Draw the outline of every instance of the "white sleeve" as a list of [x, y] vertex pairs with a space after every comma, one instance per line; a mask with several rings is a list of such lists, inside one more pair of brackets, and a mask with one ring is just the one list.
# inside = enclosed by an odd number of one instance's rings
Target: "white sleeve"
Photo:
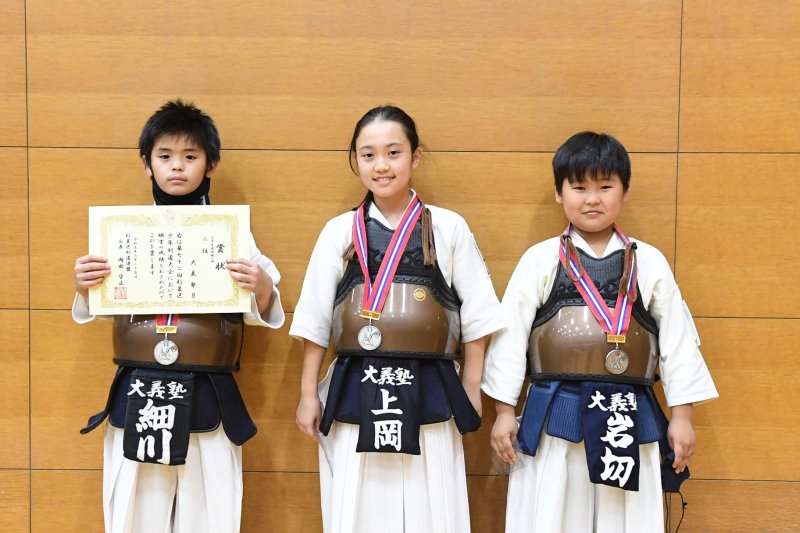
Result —
[[344, 273], [344, 262], [342, 255], [351, 241], [344, 223], [348, 217], [337, 217], [326, 224], [319, 236], [310, 258], [299, 299], [296, 306], [289, 334], [298, 339], [306, 339], [327, 348], [330, 342], [336, 288]]
[[285, 320], [285, 316], [281, 301], [279, 290], [277, 286], [280, 281], [281, 276], [274, 262], [261, 253], [256, 244], [252, 234], [250, 234], [250, 259], [255, 262], [269, 275], [273, 282], [272, 293], [272, 299], [269, 308], [265, 310], [263, 314], [259, 313], [255, 295], [251, 293], [251, 307], [250, 312], [244, 314], [244, 323], [251, 325], [255, 325], [274, 328], [280, 328], [283, 324]]
[[460, 316], [463, 342], [470, 342], [486, 336], [504, 327], [501, 315], [500, 304], [496, 295], [488, 269], [478, 248], [477, 243], [465, 220], [458, 215], [455, 225], [452, 229], [452, 254], [450, 262], [452, 274], [452, 284], [461, 301]]
[[490, 342], [485, 359], [482, 389], [486, 394], [497, 400], [512, 405], [517, 404], [526, 375], [528, 346], [531, 329], [537, 310], [543, 303], [551, 275], [548, 268], [541, 261], [541, 244], [529, 249], [521, 258], [510, 279], [501, 303], [501, 308], [506, 328], [494, 334]]
[[666, 401], [669, 407], [706, 401], [719, 397], [718, 393], [698, 346], [698, 340], [692, 319], [687, 314], [683, 299], [668, 263], [662, 254], [656, 249], [648, 245], [640, 244], [637, 256], [640, 261], [640, 287], [644, 304], [659, 326], [660, 370]]
[[90, 314], [87, 300], [76, 291], [72, 306], [72, 317], [75, 322], [79, 324], [83, 324], [94, 321], [96, 317]]

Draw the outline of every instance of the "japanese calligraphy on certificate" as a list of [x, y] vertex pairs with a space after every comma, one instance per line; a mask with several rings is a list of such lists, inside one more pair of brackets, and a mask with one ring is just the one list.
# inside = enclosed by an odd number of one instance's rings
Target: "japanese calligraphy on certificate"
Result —
[[250, 311], [250, 292], [240, 288], [230, 276], [226, 267], [227, 258], [249, 257], [249, 205], [206, 205], [202, 206], [98, 206], [89, 208], [89, 252], [108, 257], [111, 273], [102, 284], [90, 289], [89, 308], [93, 315], [180, 313], [234, 313]]

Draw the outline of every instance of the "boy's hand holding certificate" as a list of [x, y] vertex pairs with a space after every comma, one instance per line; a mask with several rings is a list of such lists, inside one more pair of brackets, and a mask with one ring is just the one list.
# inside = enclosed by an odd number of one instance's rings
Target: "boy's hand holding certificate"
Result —
[[89, 208], [89, 252], [107, 257], [111, 273], [103, 282], [89, 291], [89, 304], [91, 315], [179, 313], [229, 313], [248, 312], [251, 307], [251, 293], [239, 287], [226, 268], [227, 260], [240, 257], [249, 257], [249, 205], [205, 205], [201, 206], [99, 206]]

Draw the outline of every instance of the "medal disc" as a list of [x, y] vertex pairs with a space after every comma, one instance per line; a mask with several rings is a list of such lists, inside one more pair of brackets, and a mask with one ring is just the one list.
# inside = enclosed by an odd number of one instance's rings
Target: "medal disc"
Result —
[[178, 359], [179, 353], [178, 346], [171, 340], [166, 339], [156, 343], [154, 350], [154, 359], [160, 364], [165, 365], [171, 365]]
[[359, 330], [358, 339], [359, 344], [363, 349], [371, 351], [376, 349], [380, 344], [382, 339], [380, 330], [376, 327], [370, 324], [368, 324]]
[[619, 349], [609, 351], [605, 358], [605, 366], [608, 371], [613, 374], [621, 374], [625, 372], [629, 364], [629, 358], [627, 353]]

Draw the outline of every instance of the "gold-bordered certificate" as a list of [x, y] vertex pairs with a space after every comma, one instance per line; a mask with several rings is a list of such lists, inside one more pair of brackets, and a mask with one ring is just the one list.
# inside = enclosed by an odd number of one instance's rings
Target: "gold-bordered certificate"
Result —
[[240, 288], [226, 269], [226, 260], [240, 257], [249, 258], [249, 205], [206, 205], [202, 206], [97, 206], [89, 208], [89, 252], [108, 257], [111, 273], [100, 285], [90, 289], [89, 306], [92, 315], [179, 313], [234, 313], [250, 311], [251, 293]]

